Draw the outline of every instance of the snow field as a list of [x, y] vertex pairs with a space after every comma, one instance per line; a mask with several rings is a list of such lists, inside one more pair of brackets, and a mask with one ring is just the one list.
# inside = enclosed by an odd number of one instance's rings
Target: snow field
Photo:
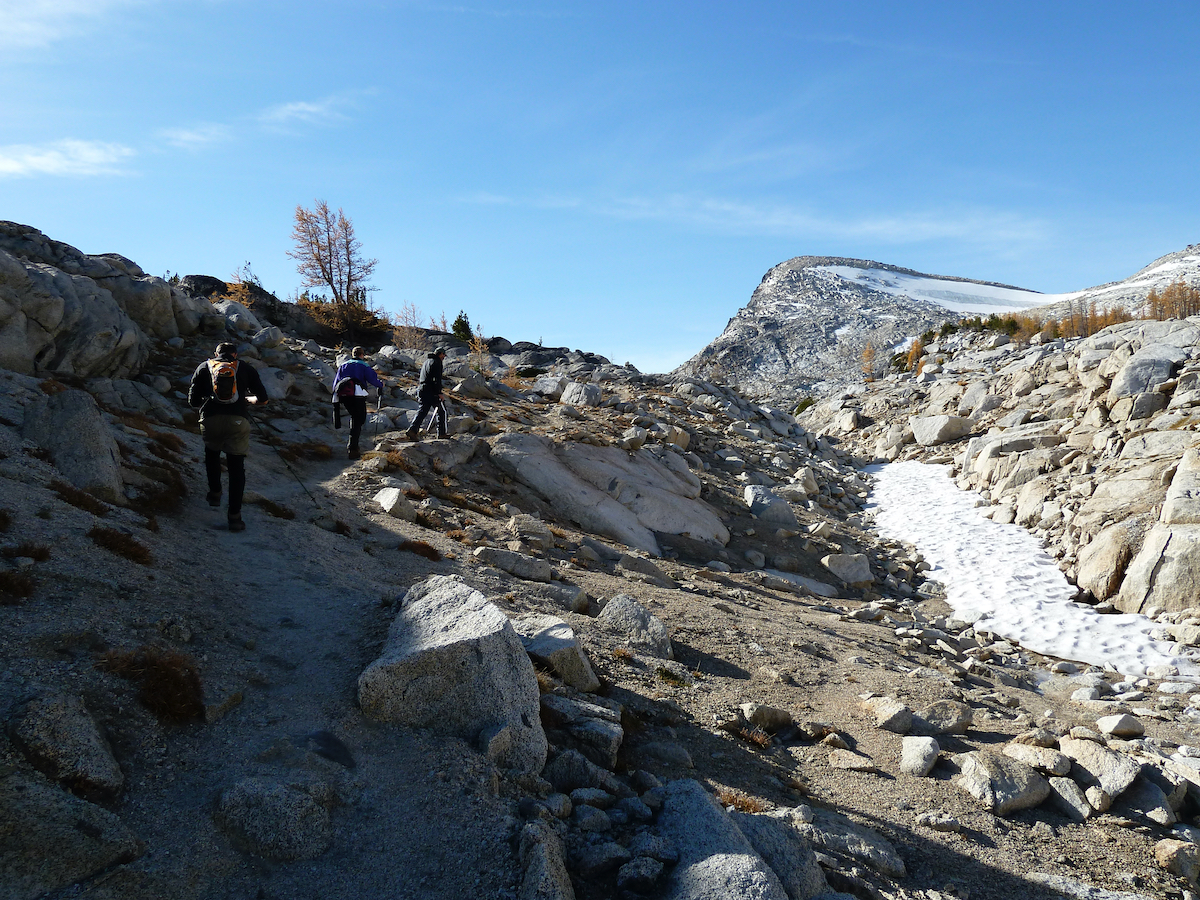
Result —
[[977, 494], [960, 490], [949, 476], [949, 467], [906, 461], [868, 468], [876, 481], [867, 507], [881, 535], [914, 544], [932, 569], [926, 575], [946, 586], [946, 600], [959, 618], [974, 623], [976, 630], [988, 631], [1044, 655], [1113, 668], [1124, 675], [1144, 675], [1149, 667], [1174, 665], [1182, 675], [1200, 675], [1200, 667], [1191, 659], [1171, 654], [1169, 645], [1153, 640], [1148, 633], [1157, 626], [1143, 615], [1103, 614], [1070, 601], [1075, 592], [1036, 537], [1019, 526], [994, 523], [982, 514]]

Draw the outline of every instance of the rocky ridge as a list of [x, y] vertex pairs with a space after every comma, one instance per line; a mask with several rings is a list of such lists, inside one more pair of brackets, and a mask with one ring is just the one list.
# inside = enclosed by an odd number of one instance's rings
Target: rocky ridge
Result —
[[[879, 289], [876, 280], [893, 275], [933, 278], [911, 270], [871, 261], [826, 257], [802, 256], [783, 262], [766, 273], [747, 304], [732, 318], [721, 335], [675, 371], [681, 375], [705, 375], [735, 384], [755, 395], [779, 398], [797, 394], [823, 393], [832, 387], [861, 380], [862, 353], [869, 341], [881, 354], [960, 316], [953, 309], [926, 299]], [[936, 280], [953, 284], [1004, 287], [962, 279], [940, 277]], [[862, 279], [844, 277], [834, 268], [845, 267], [861, 271]]]
[[1180, 279], [1191, 286], [1200, 285], [1200, 251], [1195, 245], [1159, 258], [1127, 279], [1065, 294], [1046, 295], [989, 282], [930, 275], [871, 261], [825, 257], [797, 257], [775, 266], [764, 277], [750, 299], [715, 340], [676, 370], [678, 374], [704, 375], [737, 385], [752, 395], [782, 402], [798, 394], [824, 395], [863, 379], [862, 354], [869, 341], [882, 363], [884, 357], [907, 347], [913, 338], [965, 314], [987, 316], [989, 312], [1022, 311], [1041, 318], [1065, 319], [1093, 310], [1103, 313], [1119, 309], [1131, 316], [1141, 315], [1151, 290], [1161, 292]]
[[[333, 458], [341, 442], [323, 409], [338, 350], [288, 334], [262, 311], [191, 296], [196, 328], [148, 341], [145, 368], [7, 370], [0, 419], [3, 629], [0, 882], [7, 897], [389, 896], [910, 898], [1191, 896], [1195, 889], [1197, 786], [1188, 703], [1154, 688], [1181, 682], [1166, 672], [1128, 684], [1115, 675], [1037, 656], [955, 620], [913, 549], [877, 538], [861, 511], [869, 487], [861, 466], [878, 455], [946, 452], [909, 445], [898, 405], [899, 441], [877, 450], [894, 423], [870, 421], [872, 394], [845, 396], [799, 420], [712, 381], [644, 376], [588, 354], [495, 342], [493, 359], [478, 360], [451, 343], [452, 431], [450, 440], [403, 441], [420, 350], [385, 346], [373, 358], [388, 387], [368, 426], [374, 448], [355, 463]], [[209, 522], [198, 458], [201, 443], [180, 395], [194, 364], [226, 337], [261, 371], [271, 396], [249, 456], [248, 532], [232, 535]], [[910, 390], [909, 403], [937, 382], [884, 384], [879, 409]], [[165, 670], [178, 693], [144, 677]], [[68, 328], [55, 341], [87, 343]]]

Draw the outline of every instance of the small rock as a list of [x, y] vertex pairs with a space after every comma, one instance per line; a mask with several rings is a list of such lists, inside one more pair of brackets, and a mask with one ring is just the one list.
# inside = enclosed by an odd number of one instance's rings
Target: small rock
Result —
[[1145, 732], [1144, 726], [1136, 717], [1126, 714], [1121, 714], [1101, 718], [1097, 721], [1096, 725], [1103, 734], [1119, 738], [1132, 738], [1142, 736]]
[[940, 752], [940, 748], [937, 741], [932, 737], [908, 736], [902, 740], [902, 755], [900, 767], [902, 773], [919, 777], [927, 776], [936, 763]]

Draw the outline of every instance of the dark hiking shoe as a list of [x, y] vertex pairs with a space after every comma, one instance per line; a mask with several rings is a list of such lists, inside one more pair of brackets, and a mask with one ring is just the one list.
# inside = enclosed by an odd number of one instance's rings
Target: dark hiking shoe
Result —
[[230, 532], [240, 532], [246, 530], [246, 525], [239, 513], [228, 517], [228, 528]]
[[437, 436], [438, 439], [448, 439], [449, 436], [448, 433], [439, 433]]
[[406, 436], [409, 441], [415, 441], [419, 440], [419, 432], [414, 429], [410, 429], [406, 431]]
[[206, 494], [206, 499], [209, 506], [215, 508], [219, 507], [221, 499], [221, 491], [211, 491]]
[[352, 460], [356, 460], [361, 458], [361, 452], [356, 448], [352, 448], [347, 451], [348, 459]]

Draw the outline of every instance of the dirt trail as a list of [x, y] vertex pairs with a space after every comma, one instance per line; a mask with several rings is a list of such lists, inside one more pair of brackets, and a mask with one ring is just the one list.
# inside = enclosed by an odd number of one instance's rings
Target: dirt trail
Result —
[[[144, 858], [90, 885], [83, 897], [244, 897], [313, 898], [506, 896], [519, 877], [508, 841], [512, 826], [490, 769], [466, 743], [366, 720], [356, 707], [356, 679], [375, 654], [394, 611], [380, 602], [430, 571], [449, 571], [453, 563], [434, 564], [393, 550], [364, 553], [366, 519], [330, 493], [346, 462], [292, 464], [318, 502], [353, 529], [349, 537], [312, 526], [313, 504], [279, 457], [256, 437], [248, 462], [248, 489], [295, 511], [295, 520], [276, 519], [251, 502], [242, 510], [249, 528], [238, 535], [224, 530], [225, 511], [205, 507], [200, 473], [192, 479], [188, 510], [179, 518], [162, 518], [160, 540], [155, 542], [161, 604], [186, 624], [203, 623], [188, 650], [200, 659], [209, 706], [231, 706], [213, 722], [164, 732], [161, 744], [127, 762], [129, 780], [123, 803], [115, 809], [148, 843]], [[264, 777], [281, 783], [326, 783], [332, 796], [334, 835], [331, 849], [312, 861], [276, 865], [237, 852], [214, 824], [212, 812], [220, 792], [245, 777]], [[315, 753], [314, 732], [334, 734], [353, 758], [353, 769]], [[166, 556], [172, 548], [187, 548], [174, 559]], [[372, 527], [379, 545], [388, 536]]]

